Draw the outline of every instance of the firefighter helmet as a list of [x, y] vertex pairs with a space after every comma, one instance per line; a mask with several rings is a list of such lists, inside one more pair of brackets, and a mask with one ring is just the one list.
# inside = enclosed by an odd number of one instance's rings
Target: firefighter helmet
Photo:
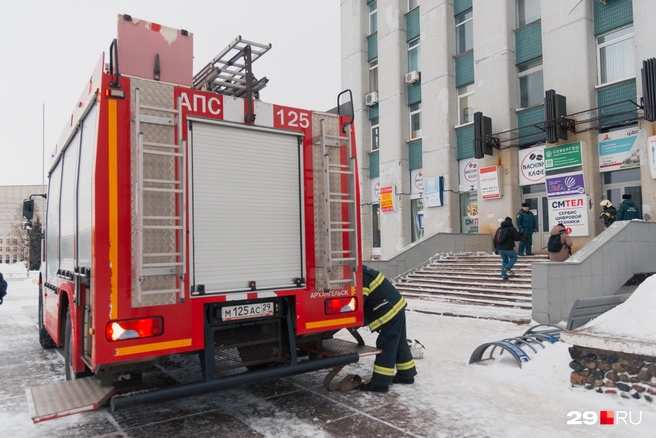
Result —
[[602, 202], [601, 200], [600, 206], [603, 207], [608, 208], [612, 206], [612, 203], [608, 200], [603, 200]]

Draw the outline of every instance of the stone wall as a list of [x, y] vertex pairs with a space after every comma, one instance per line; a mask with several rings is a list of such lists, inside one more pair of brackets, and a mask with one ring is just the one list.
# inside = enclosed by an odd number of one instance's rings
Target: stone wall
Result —
[[572, 360], [569, 365], [572, 370], [570, 381], [573, 386], [582, 386], [590, 390], [594, 389], [599, 393], [604, 393], [625, 398], [643, 399], [651, 403], [656, 397], [656, 357], [643, 356], [582, 347], [574, 346], [569, 348]]

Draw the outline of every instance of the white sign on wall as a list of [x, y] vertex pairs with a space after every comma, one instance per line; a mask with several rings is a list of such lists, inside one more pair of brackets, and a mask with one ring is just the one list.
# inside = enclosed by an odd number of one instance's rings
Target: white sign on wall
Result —
[[411, 170], [411, 194], [413, 195], [422, 193], [424, 189], [423, 174], [422, 169]]
[[425, 178], [424, 181], [425, 186], [424, 189], [424, 203], [425, 207], [435, 207], [443, 205], [443, 177], [435, 177], [431, 178]]
[[380, 182], [379, 178], [375, 178], [370, 180], [371, 186], [371, 201], [374, 205], [380, 202]]
[[648, 140], [648, 155], [649, 165], [650, 171], [652, 178], [656, 179], [656, 136], [651, 136]]
[[549, 199], [549, 224], [555, 225], [561, 223], [566, 227], [570, 236], [588, 236], [588, 198], [586, 194], [582, 196], [572, 196]]
[[492, 165], [494, 166], [481, 167], [479, 173], [479, 177], [482, 199], [485, 200], [496, 199], [501, 198], [501, 186], [499, 172], [500, 166]]
[[459, 160], [459, 179], [460, 191], [469, 191], [478, 189], [478, 166], [477, 162], [478, 160], [474, 158]]
[[518, 154], [519, 162], [519, 185], [522, 186], [537, 184], [545, 182], [545, 170], [544, 153], [545, 145], [519, 150]]

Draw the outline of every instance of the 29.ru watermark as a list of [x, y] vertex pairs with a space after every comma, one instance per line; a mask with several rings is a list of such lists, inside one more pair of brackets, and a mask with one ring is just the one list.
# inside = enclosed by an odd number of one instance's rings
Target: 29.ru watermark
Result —
[[599, 411], [599, 413], [592, 411], [587, 411], [583, 412], [577, 411], [572, 411], [567, 414], [569, 419], [567, 422], [568, 425], [593, 425], [597, 424], [606, 425], [618, 425], [622, 424], [627, 425], [639, 425], [642, 420], [642, 414], [641, 410], [636, 413], [629, 411]]

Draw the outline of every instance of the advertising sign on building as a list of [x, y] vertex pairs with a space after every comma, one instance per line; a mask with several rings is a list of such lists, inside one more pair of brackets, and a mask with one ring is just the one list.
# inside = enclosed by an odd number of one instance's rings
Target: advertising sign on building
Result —
[[582, 152], [583, 142], [576, 142], [562, 145], [557, 145], [549, 147], [545, 147], [544, 157], [545, 159], [545, 171], [560, 169], [582, 165]]
[[411, 194], [415, 195], [416, 194], [420, 194], [424, 191], [423, 174], [422, 169], [411, 170]]
[[461, 195], [462, 204], [462, 213], [461, 217], [462, 223], [462, 233], [478, 233], [478, 194], [475, 190]]
[[571, 236], [588, 236], [588, 198], [586, 194], [582, 196], [573, 196], [549, 199], [549, 223], [554, 225], [561, 223], [567, 228], [568, 232]]
[[550, 198], [557, 197], [582, 195], [585, 194], [584, 176], [582, 172], [578, 172], [574, 173], [562, 174], [554, 176], [547, 176], [546, 180], [547, 196]]
[[633, 128], [601, 134], [598, 135], [599, 143], [599, 164], [600, 172], [631, 168], [640, 166], [639, 145], [637, 141], [639, 129], [634, 127]]
[[379, 178], [375, 178], [370, 180], [371, 186], [371, 201], [374, 205], [380, 202], [380, 182]]
[[473, 158], [467, 159], [459, 160], [459, 180], [460, 190], [458, 191], [464, 192], [476, 190], [478, 189], [478, 168], [477, 159]]
[[494, 165], [480, 168], [479, 180], [480, 184], [482, 199], [485, 200], [496, 199], [501, 198], [501, 187], [499, 171], [501, 167]]
[[380, 187], [380, 204], [382, 212], [394, 212], [394, 205], [393, 200], [394, 196], [394, 186]]
[[531, 148], [519, 150], [518, 154], [519, 162], [519, 185], [522, 186], [537, 184], [541, 183], [545, 181], [545, 167], [544, 154], [545, 146], [539, 146]]
[[656, 179], [656, 136], [651, 136], [653, 137], [649, 137], [648, 144], [648, 152], [649, 166], [652, 178]]
[[443, 177], [433, 177], [431, 178], [424, 178], [424, 202], [426, 207], [434, 207], [443, 205]]

